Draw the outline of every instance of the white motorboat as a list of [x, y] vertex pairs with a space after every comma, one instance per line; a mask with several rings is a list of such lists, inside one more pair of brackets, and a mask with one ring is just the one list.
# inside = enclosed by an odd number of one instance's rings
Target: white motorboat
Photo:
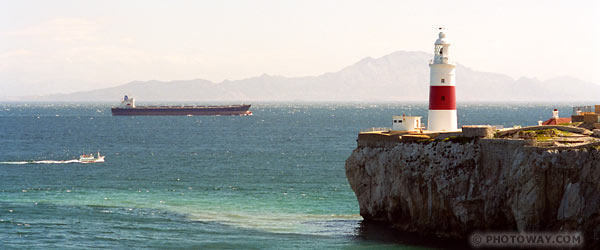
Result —
[[94, 156], [94, 154], [84, 154], [80, 156], [79, 161], [81, 163], [95, 163], [104, 162], [104, 160], [105, 156], [101, 156], [99, 152], [97, 153], [97, 157]]

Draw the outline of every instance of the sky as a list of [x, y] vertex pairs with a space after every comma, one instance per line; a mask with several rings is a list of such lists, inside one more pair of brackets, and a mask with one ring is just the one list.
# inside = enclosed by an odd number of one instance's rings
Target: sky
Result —
[[439, 27], [445, 27], [447, 36], [452, 42], [454, 61], [476, 70], [506, 74], [514, 78], [526, 77], [544, 80], [561, 76], [570, 76], [599, 84], [597, 74], [600, 63], [600, 1], [591, 0], [537, 1], [530, 0], [448, 1], [444, 0], [424, 1], [247, 0], [195, 1], [108, 0], [64, 1], [0, 0], [0, 97], [65, 93], [111, 87], [137, 80], [172, 80], [205, 79], [215, 82], [247, 78], [265, 74], [291, 77], [316, 75], [337, 71], [366, 57], [381, 57], [396, 51], [423, 51], [432, 53]]

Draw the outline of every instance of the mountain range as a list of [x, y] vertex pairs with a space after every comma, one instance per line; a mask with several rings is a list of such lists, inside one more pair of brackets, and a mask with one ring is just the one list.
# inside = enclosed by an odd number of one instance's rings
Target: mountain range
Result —
[[[106, 101], [117, 102], [126, 94], [135, 97], [138, 102], [167, 101], [195, 102], [200, 103], [214, 102], [297, 101], [427, 101], [429, 88], [429, 61], [433, 55], [422, 52], [409, 52], [399, 51], [379, 58], [367, 57], [354, 64], [332, 73], [326, 73], [318, 76], [290, 77], [267, 75], [232, 81], [228, 80], [218, 83], [200, 79], [179, 81], [135, 81], [114, 87], [74, 93], [18, 98], [10, 98], [14, 101]], [[567, 102], [600, 101], [600, 85], [570, 77], [560, 77], [542, 81], [532, 78], [524, 78], [515, 79], [503, 74], [476, 71], [457, 63], [456, 75], [457, 101], [488, 101]]]

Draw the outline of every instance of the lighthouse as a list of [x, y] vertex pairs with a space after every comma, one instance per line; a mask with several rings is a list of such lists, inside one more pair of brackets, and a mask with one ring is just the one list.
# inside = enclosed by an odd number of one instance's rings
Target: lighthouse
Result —
[[453, 131], [457, 130], [457, 117], [456, 106], [455, 83], [455, 71], [456, 65], [450, 61], [450, 43], [441, 27], [439, 37], [435, 42], [434, 53], [434, 59], [430, 61], [430, 90], [429, 101], [428, 124], [427, 129], [431, 131]]

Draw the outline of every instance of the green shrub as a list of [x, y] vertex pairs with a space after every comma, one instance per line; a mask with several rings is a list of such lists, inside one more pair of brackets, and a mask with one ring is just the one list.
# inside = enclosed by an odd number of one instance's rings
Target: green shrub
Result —
[[453, 136], [446, 138], [441, 141], [448, 141], [454, 143], [458, 143], [462, 145], [463, 144], [469, 143], [475, 139], [471, 137], [459, 136]]
[[424, 144], [428, 144], [433, 142], [436, 140], [434, 139], [420, 139], [422, 140], [417, 140], [416, 142]]

